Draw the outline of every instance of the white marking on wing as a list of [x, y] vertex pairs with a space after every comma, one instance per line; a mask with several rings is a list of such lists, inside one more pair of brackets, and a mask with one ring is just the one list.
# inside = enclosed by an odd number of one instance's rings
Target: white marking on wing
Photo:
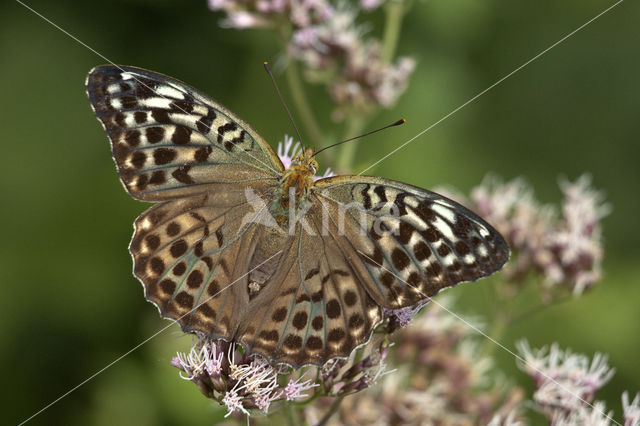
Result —
[[373, 191], [374, 187], [371, 187], [367, 192], [367, 193], [370, 197], [371, 201], [371, 205], [374, 207], [376, 207], [381, 200], [379, 196]]
[[208, 108], [202, 105], [194, 104], [193, 106], [193, 110], [192, 112], [199, 115], [206, 116], [209, 112]]
[[125, 125], [128, 127], [132, 127], [136, 125], [135, 119], [133, 113], [127, 113], [125, 116]]
[[450, 266], [455, 262], [456, 258], [455, 254], [451, 253], [450, 254], [443, 258], [442, 259], [442, 263], [446, 266]]
[[145, 106], [151, 108], [156, 108], [169, 109], [169, 106], [172, 101], [171, 99], [168, 99], [160, 97], [154, 97], [142, 100], [141, 99], [141, 103]]
[[438, 214], [446, 219], [450, 222], [454, 224], [456, 223], [456, 217], [454, 212], [450, 209], [442, 205], [437, 203], [433, 203], [432, 205], [432, 209]]
[[415, 197], [410, 196], [406, 196], [404, 199], [405, 204], [414, 209], [417, 209], [419, 202]]
[[417, 229], [424, 230], [428, 227], [428, 224], [425, 222], [411, 210], [408, 210], [406, 215], [402, 217], [404, 218], [402, 219], [408, 219], [408, 222], [412, 223]]
[[184, 95], [181, 91], [176, 89], [176, 88], [166, 85], [162, 85], [158, 87], [157, 87], [156, 91], [158, 95], [163, 96], [170, 97], [178, 99], [184, 99]]
[[133, 79], [135, 77], [131, 74], [126, 72], [123, 72], [121, 75], [122, 79], [125, 80]]
[[114, 109], [119, 110], [122, 108], [122, 104], [120, 99], [118, 98], [114, 98], [110, 100], [111, 105]]
[[184, 124], [185, 125], [189, 127], [194, 128], [196, 127], [196, 120], [200, 118], [199, 117], [189, 114], [185, 114], [180, 112], [176, 112], [171, 114], [171, 119], [176, 123]]
[[457, 241], [457, 239], [454, 235], [451, 228], [442, 218], [438, 217], [437, 217], [435, 221], [431, 224], [439, 231], [449, 240], [453, 242]]
[[475, 262], [476, 258], [471, 254], [466, 254], [463, 259], [465, 264], [471, 264]]
[[487, 257], [488, 255], [488, 251], [485, 245], [480, 245], [477, 249], [477, 250], [481, 257]]
[[413, 232], [410, 239], [408, 243], [409, 246], [413, 248], [414, 247], [421, 241], [422, 241], [422, 237], [416, 232]]
[[107, 90], [109, 94], [113, 94], [119, 92], [120, 92], [120, 84], [112, 84], [108, 86]]
[[480, 223], [476, 221], [474, 221], [478, 227], [479, 228], [479, 232], [482, 237], [486, 237], [490, 235], [489, 231]]

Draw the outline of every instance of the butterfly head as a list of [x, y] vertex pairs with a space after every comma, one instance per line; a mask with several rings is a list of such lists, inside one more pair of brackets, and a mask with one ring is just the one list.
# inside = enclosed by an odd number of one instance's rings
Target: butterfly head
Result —
[[[282, 176], [281, 180], [280, 195], [280, 204], [287, 209], [292, 201], [297, 208], [301, 206], [302, 201], [305, 197], [313, 184], [314, 178], [318, 168], [318, 163], [314, 157], [314, 150], [310, 148], [305, 148], [302, 152], [292, 158], [291, 164]], [[295, 200], [291, 200], [292, 196]]]
[[293, 169], [298, 172], [306, 175], [310, 173], [312, 177], [316, 174], [318, 167], [318, 163], [314, 157], [315, 152], [312, 148], [306, 147], [301, 153], [293, 157], [289, 169]]

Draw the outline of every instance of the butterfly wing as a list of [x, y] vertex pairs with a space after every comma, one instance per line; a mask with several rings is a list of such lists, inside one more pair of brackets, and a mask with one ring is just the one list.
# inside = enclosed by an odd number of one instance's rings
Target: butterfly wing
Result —
[[[348, 253], [332, 238], [322, 234], [321, 218], [310, 212], [305, 228], [300, 225], [286, 247], [278, 273], [266, 287], [274, 286], [275, 291], [265, 291], [252, 301], [238, 331], [237, 339], [249, 352], [258, 353], [276, 362], [283, 362], [296, 367], [307, 364], [323, 365], [328, 359], [348, 356], [354, 348], [367, 342], [373, 329], [382, 319], [381, 308], [368, 293]], [[328, 224], [332, 232], [338, 232], [334, 225]]]
[[[134, 260], [134, 273], [144, 285], [146, 298], [157, 306], [162, 316], [176, 320], [186, 332], [197, 331], [211, 338], [231, 339], [249, 302], [247, 292], [248, 258], [245, 254], [249, 249], [255, 230], [253, 224], [255, 216], [260, 213], [251, 207], [242, 188], [230, 186], [217, 193], [207, 193], [176, 199], [161, 203], [144, 212], [135, 222], [135, 231], [130, 247]], [[264, 196], [271, 191], [271, 186], [267, 185], [262, 188], [253, 188]]]
[[370, 339], [373, 330], [383, 319], [382, 308], [397, 309], [413, 305], [434, 295], [441, 289], [465, 281], [472, 281], [488, 275], [499, 269], [508, 260], [509, 250], [503, 238], [488, 224], [466, 208], [435, 193], [401, 183], [379, 178], [351, 176], [340, 176], [317, 181], [310, 196], [311, 208], [296, 229], [295, 236], [291, 237], [277, 273], [266, 288], [273, 287], [251, 301], [245, 317], [241, 321], [236, 339], [250, 352], [259, 353], [276, 362], [284, 362], [296, 367], [306, 364], [321, 365], [331, 358], [348, 356], [354, 348], [364, 344]]
[[254, 231], [251, 215], [259, 213], [251, 203], [251, 197], [270, 198], [284, 167], [267, 142], [246, 123], [221, 105], [182, 82], [163, 75], [134, 67], [105, 65], [94, 68], [87, 77], [86, 89], [93, 109], [108, 134], [120, 178], [128, 192], [136, 199], [162, 202], [143, 213], [135, 222], [135, 231], [130, 247], [134, 262], [134, 273], [144, 285], [146, 297], [158, 307], [162, 316], [177, 320], [185, 331], [197, 331], [214, 338], [232, 338], [249, 300], [246, 293], [247, 257], [242, 255], [248, 250]]
[[351, 249], [350, 255], [360, 260], [361, 281], [365, 284], [368, 293], [377, 303], [386, 308], [397, 309], [409, 306], [434, 295], [441, 289], [467, 281], [473, 281], [491, 274], [500, 269], [509, 258], [509, 249], [503, 237], [490, 225], [474, 213], [459, 204], [436, 193], [402, 183], [377, 177], [355, 176], [339, 176], [318, 180], [314, 192], [323, 208], [339, 221], [344, 216], [343, 233], [333, 236]]
[[87, 77], [86, 88], [93, 110], [108, 134], [120, 178], [126, 189], [134, 198], [147, 201], [160, 201], [215, 190], [215, 185], [231, 183], [247, 183], [277, 179], [283, 170], [282, 164], [267, 142], [245, 122], [220, 104], [180, 81], [154, 72], [127, 66], [105, 65], [92, 69]]

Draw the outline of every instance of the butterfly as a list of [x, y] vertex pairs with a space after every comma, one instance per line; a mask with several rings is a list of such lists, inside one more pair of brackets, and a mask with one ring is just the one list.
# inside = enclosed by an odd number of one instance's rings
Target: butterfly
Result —
[[136, 67], [105, 65], [91, 69], [85, 85], [92, 108], [108, 135], [120, 180], [132, 198], [156, 204], [137, 217], [130, 248], [134, 263], [134, 275], [142, 282], [147, 300], [156, 305], [162, 317], [176, 320], [185, 331], [204, 337], [239, 342], [248, 354], [259, 354], [272, 363], [285, 363], [295, 368], [309, 364], [322, 365], [329, 359], [349, 356], [352, 350], [367, 343], [375, 327], [385, 320], [385, 311], [415, 306], [434, 296], [440, 290], [465, 281], [474, 281], [498, 271], [509, 258], [509, 249], [503, 237], [490, 225], [465, 207], [439, 194], [404, 183], [377, 177], [346, 175], [313, 180], [318, 166], [312, 148], [305, 148], [286, 169], [273, 149], [252, 127], [216, 101], [174, 78]]

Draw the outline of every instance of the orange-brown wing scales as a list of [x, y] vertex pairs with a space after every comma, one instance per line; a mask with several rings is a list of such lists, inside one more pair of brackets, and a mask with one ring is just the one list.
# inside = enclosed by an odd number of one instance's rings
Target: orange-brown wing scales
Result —
[[[207, 194], [169, 201], [153, 207], [141, 215], [135, 222], [135, 231], [130, 248], [135, 264], [134, 273], [143, 283], [147, 299], [156, 304], [162, 316], [176, 320], [187, 331], [197, 331], [212, 337], [230, 339], [234, 334], [238, 321], [248, 302], [246, 286], [247, 262], [242, 250], [247, 250], [253, 231], [252, 226], [243, 223], [244, 216], [254, 213], [245, 200], [243, 191], [230, 189], [219, 194]], [[255, 190], [260, 194], [260, 187]]]
[[509, 257], [509, 249], [501, 235], [483, 220], [469, 210], [446, 198], [429, 191], [380, 178], [354, 176], [331, 178], [319, 181], [316, 193], [325, 210], [333, 213], [329, 216], [336, 222], [343, 220], [343, 236], [335, 237], [345, 239], [353, 248], [366, 267], [368, 278], [363, 280], [369, 294], [384, 308], [395, 309], [410, 306], [436, 294], [440, 289], [466, 281], [473, 281], [499, 270]]
[[106, 65], [94, 68], [87, 77], [87, 91], [94, 112], [103, 125], [111, 141], [112, 153], [121, 180], [128, 192], [136, 199], [155, 201], [187, 196], [216, 188], [206, 186], [234, 182], [238, 183], [277, 178], [283, 167], [270, 147], [251, 127], [221, 105], [182, 82], [153, 72], [131, 67]]

